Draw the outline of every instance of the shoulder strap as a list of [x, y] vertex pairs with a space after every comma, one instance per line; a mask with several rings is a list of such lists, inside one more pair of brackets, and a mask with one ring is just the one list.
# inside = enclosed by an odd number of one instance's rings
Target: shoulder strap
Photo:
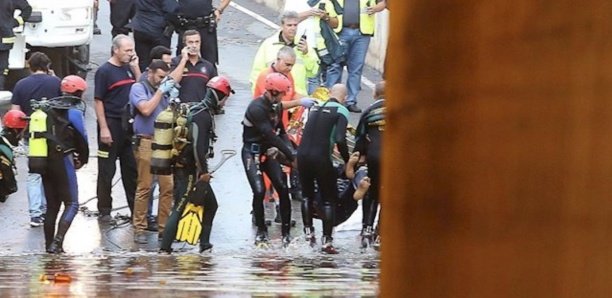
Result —
[[339, 4], [337, 0], [330, 0], [332, 3], [334, 7], [336, 14], [341, 15], [343, 14], [343, 7]]

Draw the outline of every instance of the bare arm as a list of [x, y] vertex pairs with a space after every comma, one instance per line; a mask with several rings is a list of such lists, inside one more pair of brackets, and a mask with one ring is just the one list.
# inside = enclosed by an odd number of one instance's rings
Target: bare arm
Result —
[[110, 145], [112, 142], [112, 137], [106, 121], [103, 102], [99, 99], [95, 97], [94, 103], [95, 101], [95, 106], [94, 106], [99, 127], [100, 127], [100, 133], [99, 138], [102, 143]]
[[188, 60], [189, 60], [187, 47], [184, 47], [181, 52], [181, 58], [178, 63], [174, 69], [170, 74], [170, 78], [171, 76], [174, 81], [178, 83], [181, 81], [182, 77], [183, 71]]
[[375, 5], [367, 8], [368, 12], [368, 14], [372, 14], [380, 12], [385, 9], [387, 5], [385, 0], [381, 0]]
[[218, 8], [218, 10], [222, 13], [226, 8], [230, 4], [231, 0], [221, 0], [220, 4]]
[[163, 93], [158, 89], [150, 100], [142, 100], [137, 104], [137, 108], [142, 115], [146, 116], [150, 116], [152, 112], [156, 109], [160, 102], [163, 97]]

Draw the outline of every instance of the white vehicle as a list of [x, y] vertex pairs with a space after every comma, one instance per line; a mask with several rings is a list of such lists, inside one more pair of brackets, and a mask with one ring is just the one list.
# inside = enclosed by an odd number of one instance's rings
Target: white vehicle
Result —
[[46, 53], [52, 61], [52, 68], [58, 77], [70, 74], [75, 74], [85, 77], [89, 61], [89, 45], [93, 38], [94, 10], [94, 0], [27, 0], [32, 7], [32, 14], [22, 28], [16, 28], [16, 41], [9, 57], [9, 67], [12, 73], [16, 73], [18, 77], [23, 76], [23, 72], [17, 71], [26, 68], [26, 53], [32, 51], [40, 51]]

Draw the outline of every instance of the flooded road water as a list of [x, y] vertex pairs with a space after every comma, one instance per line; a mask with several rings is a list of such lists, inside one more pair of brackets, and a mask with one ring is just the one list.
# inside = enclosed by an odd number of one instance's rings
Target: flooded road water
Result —
[[[251, 224], [252, 193], [245, 175], [240, 155], [229, 160], [216, 172], [211, 183], [219, 203], [211, 237], [214, 247], [212, 251], [199, 255], [197, 247], [175, 243], [173, 255], [157, 254], [159, 245], [157, 232], [148, 233], [148, 245], [135, 244], [132, 225], [126, 224], [115, 227], [100, 224], [96, 217], [88, 217], [86, 212], [79, 212], [66, 236], [64, 247], [67, 253], [60, 256], [44, 254], [44, 238], [41, 227], [31, 228], [29, 223], [26, 187], [27, 160], [23, 155], [17, 158], [19, 190], [0, 206], [0, 297], [116, 297], [279, 296], [314, 297], [325, 296], [356, 297], [377, 295], [380, 270], [380, 254], [374, 250], [360, 251], [361, 209], [356, 211], [350, 224], [335, 230], [334, 243], [340, 253], [336, 255], [325, 255], [320, 252], [320, 243], [312, 249], [303, 239], [299, 201], [292, 201], [292, 217], [298, 224], [290, 230], [294, 240], [286, 250], [280, 247], [280, 224], [272, 223], [269, 230], [272, 247], [266, 250], [256, 249], [253, 243], [255, 229]], [[220, 57], [219, 72], [229, 78], [236, 93], [226, 104], [226, 114], [215, 117], [219, 139], [215, 145], [216, 157], [208, 163], [213, 165], [218, 164], [221, 150], [240, 150], [242, 145], [242, 121], [246, 107], [252, 99], [251, 88], [248, 81], [251, 63], [260, 41], [275, 31], [230, 7], [220, 25]], [[93, 75], [97, 67], [106, 61], [111, 40], [108, 7], [105, 0], [99, 12], [99, 24], [104, 34], [95, 37], [91, 47], [92, 69], [87, 77], [89, 86], [94, 86]], [[90, 211], [96, 211], [97, 158], [92, 155], [88, 164], [78, 171], [79, 202]], [[96, 129], [92, 87], [85, 95], [88, 106], [86, 121], [91, 152], [97, 152]], [[120, 208], [126, 204], [123, 188], [120, 182], [113, 190], [113, 207]], [[257, 11], [272, 20], [278, 15], [251, 1], [235, 1]], [[268, 204], [266, 218], [274, 219], [274, 207]], [[321, 237], [321, 225], [318, 219], [315, 223], [317, 237]], [[350, 120], [354, 126], [360, 115], [354, 113]], [[130, 212], [125, 208], [112, 213], [125, 215]], [[118, 173], [112, 181], [121, 180]]]
[[249, 249], [230, 254], [198, 254], [194, 251], [165, 255], [154, 252], [105, 252], [98, 254], [53, 256], [44, 254], [27, 254], [0, 256], [0, 296], [59, 296], [138, 297], [191, 297], [197, 295], [266, 296], [375, 296], [378, 288], [379, 268], [378, 257], [371, 253], [342, 254], [333, 256], [323, 255], [307, 246], [305, 242], [296, 241], [287, 249], [273, 248], [261, 251]]

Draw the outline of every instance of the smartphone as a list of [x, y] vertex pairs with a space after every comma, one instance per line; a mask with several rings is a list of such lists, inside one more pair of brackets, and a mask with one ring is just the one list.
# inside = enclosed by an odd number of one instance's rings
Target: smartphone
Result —
[[325, 7], [326, 3], [322, 2], [320, 3], [319, 4], [318, 9], [321, 10], [325, 11]]
[[130, 57], [130, 61], [132, 61], [136, 60], [137, 56], [135, 55], [134, 55]]
[[306, 34], [303, 34], [300, 39], [300, 41], [302, 41], [306, 42], [307, 38]]

